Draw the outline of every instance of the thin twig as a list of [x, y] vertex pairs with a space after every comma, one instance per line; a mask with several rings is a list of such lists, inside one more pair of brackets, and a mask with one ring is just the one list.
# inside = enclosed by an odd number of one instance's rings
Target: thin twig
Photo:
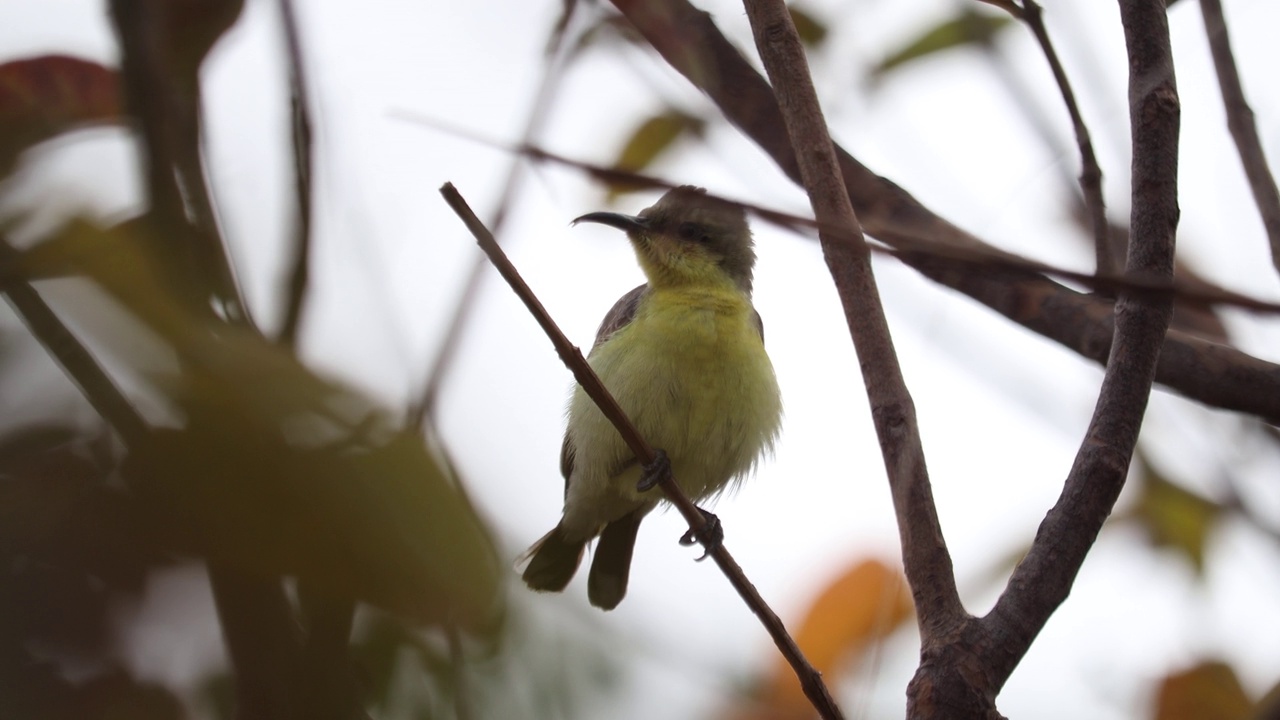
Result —
[[[483, 256], [477, 256], [468, 272], [467, 279], [460, 293], [436, 355], [430, 365], [419, 401], [409, 411], [409, 425], [413, 428], [422, 428], [428, 417], [434, 412], [440, 390], [460, 347], [462, 334], [470, 320], [484, 275], [486, 264]], [[577, 8], [577, 2], [565, 3], [561, 17], [553, 27], [543, 61], [541, 79], [524, 127], [522, 145], [533, 142], [548, 118], [563, 77], [562, 56], [561, 50], [566, 36], [565, 32]], [[501, 233], [510, 208], [518, 193], [524, 170], [521, 156], [517, 154], [510, 165], [491, 224], [494, 236]]]
[[1082, 162], [1079, 182], [1094, 235], [1096, 262], [1096, 269], [1099, 275], [1115, 275], [1119, 268], [1119, 254], [1112, 244], [1105, 212], [1105, 203], [1102, 188], [1103, 175], [1095, 155], [1089, 133], [1068, 78], [1044, 25], [1041, 6], [1033, 0], [1022, 0], [1023, 10], [1020, 16], [1032, 31], [1046, 57], [1071, 119]]
[[1228, 127], [1236, 146], [1268, 236], [1274, 266], [1280, 271], [1280, 193], [1268, 165], [1258, 136], [1253, 112], [1246, 101], [1230, 44], [1228, 33], [1220, 0], [1201, 0], [1200, 6], [1228, 121]]
[[[948, 630], [968, 617], [959, 599], [951, 563], [934, 504], [912, 399], [903, 379], [871, 267], [869, 251], [840, 176], [837, 157], [813, 85], [803, 47], [785, 3], [780, 0], [744, 0], [757, 47], [775, 91], [803, 181], [820, 227], [819, 236], [823, 253], [837, 289], [858, 356], [897, 515], [905, 571], [915, 600], [919, 623], [926, 645], [938, 632]], [[827, 227], [844, 229], [842, 235], [826, 231]]]
[[284, 28], [290, 68], [292, 134], [297, 221], [294, 236], [294, 251], [288, 285], [284, 318], [278, 340], [291, 347], [295, 347], [304, 310], [309, 283], [313, 240], [313, 174], [314, 158], [311, 114], [300, 34], [292, 0], [279, 0]]
[[[34, 288], [27, 282], [11, 282], [3, 285], [3, 289], [15, 311], [31, 333], [57, 362], [95, 410], [116, 432], [126, 447], [136, 447], [150, 432], [146, 422], [88, 350], [64, 324]], [[0, 237], [0, 257], [5, 265], [13, 265], [19, 255], [6, 238]]]
[[[1172, 313], [1171, 300], [1124, 294], [1116, 305], [1114, 338], [1097, 406], [1060, 498], [1041, 525], [1031, 548], [1015, 570], [1004, 593], [981, 623], [990, 641], [983, 656], [997, 693], [1052, 614], [1066, 598], [1084, 560], [1123, 487], [1146, 408], [1162, 344]], [[1177, 218], [1177, 153], [1180, 115], [1164, 0], [1119, 0], [1130, 62], [1130, 113], [1133, 136], [1133, 204], [1127, 273], [1168, 281], [1172, 279]]]
[[[439, 189], [447, 203], [462, 220], [490, 260], [547, 334], [562, 361], [572, 372], [578, 383], [613, 425], [641, 463], [650, 464], [657, 458], [652, 448], [644, 439], [589, 365], [579, 349], [573, 345], [558, 327], [489, 232], [451, 183], [447, 183]], [[828, 702], [815, 705], [822, 717], [829, 719], [841, 717], [818, 673], [807, 661], [777, 616], [769, 607], [721, 542], [705, 548], [762, 623], [806, 689], [817, 686]], [[687, 498], [668, 473], [659, 483], [668, 501], [677, 508], [701, 541], [707, 520], [694, 503]]]

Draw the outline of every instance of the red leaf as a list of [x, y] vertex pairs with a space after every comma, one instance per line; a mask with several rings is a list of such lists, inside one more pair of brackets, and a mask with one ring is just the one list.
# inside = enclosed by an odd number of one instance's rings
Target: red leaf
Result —
[[4, 171], [18, 154], [32, 145], [85, 124], [117, 121], [121, 115], [117, 72], [96, 63], [67, 56], [49, 55], [0, 64], [0, 172]]

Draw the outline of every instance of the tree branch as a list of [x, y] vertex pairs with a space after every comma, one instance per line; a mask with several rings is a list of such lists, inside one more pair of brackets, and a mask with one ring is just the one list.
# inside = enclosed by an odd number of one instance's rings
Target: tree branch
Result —
[[310, 108], [300, 35], [293, 0], [279, 0], [289, 58], [291, 94], [291, 114], [294, 178], [297, 212], [293, 255], [286, 299], [285, 314], [278, 340], [292, 347], [296, 346], [298, 332], [301, 324], [310, 277], [313, 231], [313, 179], [314, 157]]
[[[17, 314], [31, 333], [61, 367], [63, 371], [78, 388], [92, 407], [115, 431], [125, 447], [135, 446], [151, 432], [146, 422], [88, 350], [62, 322], [39, 294], [29, 283], [15, 280], [0, 285]], [[5, 266], [16, 267], [19, 254], [9, 243], [7, 238], [0, 236], [0, 258]]]
[[[1006, 590], [989, 615], [980, 621], [991, 639], [984, 653], [997, 691], [1008, 678], [1054, 610], [1065, 600], [1077, 573], [1123, 487], [1145, 411], [1162, 343], [1172, 312], [1171, 300], [1123, 294], [1116, 305], [1114, 338], [1095, 412], [1060, 499], [1041, 525], [1030, 551], [1014, 571]], [[1127, 272], [1136, 276], [1172, 281], [1177, 220], [1177, 175], [1179, 108], [1164, 0], [1119, 0], [1130, 61], [1130, 112], [1133, 131], [1133, 206]]]
[[845, 189], [833, 145], [815, 91], [799, 36], [782, 0], [744, 0], [757, 47], [773, 85], [804, 184], [816, 216], [823, 253], [837, 289], [858, 356], [892, 494], [901, 540], [905, 572], [912, 590], [924, 643], [928, 643], [941, 631], [962, 622], [967, 615], [960, 603], [951, 563], [934, 504], [913, 403], [901, 373], [871, 267], [869, 251]]
[[1200, 7], [1222, 95], [1230, 133], [1235, 143], [1268, 237], [1274, 266], [1280, 271], [1280, 194], [1266, 160], [1257, 132], [1253, 112], [1246, 101], [1232, 51], [1220, 0], [1201, 0]]
[[1033, 0], [1022, 0], [1023, 10], [1020, 16], [1032, 31], [1044, 54], [1057, 84], [1072, 122], [1074, 132], [1082, 163], [1079, 181], [1094, 237], [1097, 274], [1117, 274], [1119, 262], [1116, 250], [1113, 246], [1105, 213], [1105, 204], [1102, 188], [1103, 175], [1095, 155], [1089, 133], [1068, 78], [1044, 25], [1042, 7]]
[[[708, 15], [682, 0], [611, 0], [668, 63], [708, 95], [725, 116], [767, 152], [791, 178], [800, 177], [771, 89], [721, 33]], [[1074, 291], [1040, 277], [1023, 277], [1011, 286], [1009, 276], [998, 273], [952, 273], [935, 278], [1063, 346], [1095, 360], [1105, 358], [1110, 346], [1111, 329], [1100, 309], [1106, 304], [1085, 299]], [[1273, 391], [1280, 382], [1280, 367], [1234, 349], [1201, 340], [1185, 333], [1171, 332], [1166, 338], [1157, 379], [1174, 391], [1214, 407], [1256, 414], [1271, 423], [1280, 422], [1280, 395]], [[841, 170], [851, 202], [866, 233], [898, 248], [911, 249], [924, 239], [957, 247], [1008, 255], [937, 216], [899, 186], [875, 174], [837, 146]], [[1021, 302], [1033, 296], [1042, 312], [1029, 312]], [[904, 255], [903, 260], [924, 273], [920, 257]], [[1047, 320], [1051, 316], [1071, 323]]]
[[[650, 465], [657, 456], [597, 376], [578, 349], [568, 340], [524, 281], [491, 234], [451, 183], [446, 183], [439, 191], [474, 236], [481, 248], [547, 334], [561, 359], [574, 375], [575, 379], [613, 425], [641, 463]], [[822, 717], [829, 720], [842, 717], [819, 674], [805, 658], [777, 616], [766, 603], [722, 544], [707, 546], [708, 552], [753, 612], [758, 616], [779, 649], [795, 671], [805, 692]], [[702, 538], [706, 519], [694, 503], [688, 499], [668, 472], [659, 483], [668, 501], [678, 509], [698, 538]]]

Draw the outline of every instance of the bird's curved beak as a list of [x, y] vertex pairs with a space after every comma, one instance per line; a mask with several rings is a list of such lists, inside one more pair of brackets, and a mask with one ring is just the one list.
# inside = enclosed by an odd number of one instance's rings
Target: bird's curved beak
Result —
[[571, 224], [575, 225], [582, 222], [592, 222], [607, 225], [628, 232], [647, 232], [651, 227], [646, 219], [634, 216], [610, 212], [592, 212], [574, 219]]

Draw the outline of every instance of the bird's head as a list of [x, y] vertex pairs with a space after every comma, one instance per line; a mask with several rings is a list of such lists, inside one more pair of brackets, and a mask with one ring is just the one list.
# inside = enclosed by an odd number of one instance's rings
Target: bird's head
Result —
[[752, 272], [755, 260], [752, 237], [743, 210], [737, 205], [708, 197], [704, 189], [691, 186], [681, 186], [669, 191], [653, 205], [634, 216], [608, 212], [594, 212], [577, 218], [572, 222], [595, 222], [624, 230], [634, 246], [639, 261], [652, 287], [663, 287], [697, 284], [716, 285], [730, 281], [749, 296], [752, 288]]

